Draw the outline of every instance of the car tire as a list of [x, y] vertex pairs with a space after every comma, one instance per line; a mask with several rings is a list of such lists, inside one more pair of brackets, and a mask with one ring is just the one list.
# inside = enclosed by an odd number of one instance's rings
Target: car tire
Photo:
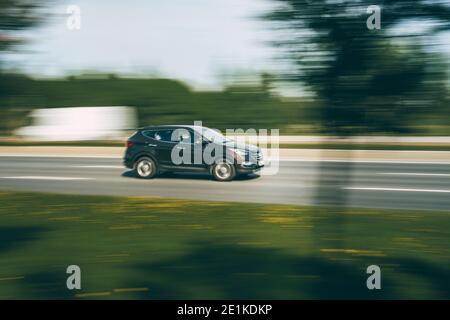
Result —
[[137, 176], [138, 177], [142, 179], [151, 179], [151, 178], [155, 177], [158, 172], [158, 170], [156, 162], [152, 159], [148, 157], [140, 157], [136, 162], [134, 167], [135, 172]]
[[234, 179], [236, 175], [236, 170], [234, 165], [228, 161], [224, 160], [223, 160], [214, 164], [211, 169], [211, 173], [216, 181], [230, 181]]

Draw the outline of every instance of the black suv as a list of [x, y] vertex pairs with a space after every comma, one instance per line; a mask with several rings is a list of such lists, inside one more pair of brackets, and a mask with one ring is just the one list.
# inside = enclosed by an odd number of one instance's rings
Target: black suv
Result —
[[152, 126], [138, 129], [127, 141], [127, 147], [124, 159], [124, 164], [127, 168], [134, 169], [138, 177], [147, 179], [155, 177], [158, 173], [169, 172], [210, 172], [217, 181], [230, 181], [238, 175], [258, 172], [264, 165], [261, 151], [256, 145], [242, 144], [227, 139], [217, 131], [205, 127], [182, 125], [165, 125], [163, 126]]

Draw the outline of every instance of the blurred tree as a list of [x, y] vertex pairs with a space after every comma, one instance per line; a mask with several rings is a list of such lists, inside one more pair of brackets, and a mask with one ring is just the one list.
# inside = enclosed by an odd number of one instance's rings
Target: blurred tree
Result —
[[18, 0], [0, 0], [0, 52], [5, 50], [14, 45], [22, 42], [22, 39], [14, 35], [14, 31], [16, 31], [32, 27], [42, 20], [42, 16], [38, 13], [38, 9], [42, 6], [42, 1]]
[[[441, 61], [429, 53], [420, 45], [429, 42], [430, 36], [450, 26], [450, 6], [442, 1], [409, 1], [381, 0], [376, 3], [381, 7], [381, 29], [369, 30], [365, 23], [369, 17], [367, 9], [374, 1], [284, 0], [274, 0], [278, 5], [274, 11], [265, 17], [273, 23], [274, 28], [281, 32], [277, 45], [284, 49], [283, 59], [288, 59], [298, 67], [291, 72], [284, 75], [283, 80], [289, 80], [301, 83], [314, 93], [321, 103], [320, 118], [322, 127], [325, 132], [343, 136], [363, 132], [397, 131], [402, 130], [407, 119], [421, 111], [430, 111], [435, 106], [437, 97], [441, 97], [446, 69]], [[419, 26], [425, 22], [426, 26], [414, 31], [400, 25], [408, 21], [415, 21]], [[398, 32], [392, 32], [395, 26]]]
[[0, 130], [8, 132], [22, 123], [22, 121], [17, 121], [18, 118], [24, 118], [26, 110], [20, 110], [12, 108], [10, 99], [27, 89], [21, 85], [25, 84], [22, 77], [15, 75], [7, 75], [3, 74], [4, 64], [2, 53], [12, 49], [24, 42], [23, 38], [17, 36], [17, 31], [29, 28], [34, 26], [43, 20], [43, 16], [38, 9], [42, 7], [44, 0], [0, 0], [0, 111], [1, 115]]
[[[380, 0], [375, 3], [381, 8], [381, 28], [369, 30], [367, 22], [370, 16], [368, 9], [374, 2], [365, 0], [342, 1], [326, 0], [273, 0], [277, 5], [273, 11], [265, 17], [279, 33], [276, 43], [283, 51], [282, 57], [295, 67], [280, 78], [298, 83], [315, 95], [320, 107], [318, 122], [325, 133], [341, 136], [372, 132], [402, 132], [409, 120], [418, 118], [419, 114], [432, 112], [441, 99], [445, 81], [445, 69], [441, 60], [422, 45], [432, 43], [432, 34], [450, 27], [450, 6], [442, 1], [416, 1]], [[315, 197], [316, 204], [330, 206], [348, 206], [348, 189], [352, 176], [351, 150], [340, 156], [345, 160], [339, 163], [320, 162]], [[345, 215], [340, 211], [330, 210], [328, 228], [319, 223], [315, 225], [314, 233], [317, 249], [345, 247]]]
[[[4, 75], [5, 82], [14, 83], [2, 100], [3, 104], [8, 106], [10, 112], [6, 113], [6, 109], [2, 110], [0, 120], [0, 129], [7, 133], [20, 126], [25, 125], [23, 114], [18, 110], [29, 110], [29, 108], [49, 108], [56, 107], [125, 105], [137, 107], [140, 126], [155, 124], [180, 123], [192, 123], [196, 120], [202, 120], [205, 125], [223, 130], [227, 128], [280, 128], [286, 130], [299, 123], [306, 124], [310, 122], [312, 117], [308, 115], [307, 110], [312, 108], [307, 101], [301, 102], [303, 108], [298, 107], [298, 99], [291, 100], [270, 94], [266, 90], [271, 84], [255, 83], [231, 85], [220, 91], [200, 91], [190, 89], [188, 85], [177, 80], [152, 78], [144, 79], [123, 78], [106, 74], [95, 74], [73, 76], [57, 79], [31, 79], [21, 75]], [[8, 114], [8, 119], [4, 118]]]

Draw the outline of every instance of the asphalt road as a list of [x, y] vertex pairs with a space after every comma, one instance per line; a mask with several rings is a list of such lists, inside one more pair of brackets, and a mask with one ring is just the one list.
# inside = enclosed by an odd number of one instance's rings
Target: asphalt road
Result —
[[208, 200], [269, 203], [298, 204], [338, 204], [355, 207], [416, 209], [446, 210], [450, 212], [450, 166], [446, 164], [414, 163], [356, 163], [350, 164], [345, 162], [295, 161], [281, 162], [279, 172], [275, 175], [252, 176], [225, 183], [216, 182], [206, 175], [181, 174], [160, 176], [152, 180], [141, 180], [134, 177], [133, 173], [123, 167], [120, 159], [110, 158], [35, 157], [0, 156], [0, 190], [31, 191], [99, 195], [154, 196]]

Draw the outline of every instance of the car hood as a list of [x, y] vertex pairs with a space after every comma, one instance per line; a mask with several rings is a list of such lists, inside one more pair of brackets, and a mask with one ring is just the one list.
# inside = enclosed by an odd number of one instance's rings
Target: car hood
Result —
[[224, 143], [225, 146], [230, 148], [234, 148], [247, 151], [254, 153], [259, 152], [261, 151], [259, 147], [255, 146], [255, 145], [237, 142], [232, 140], [229, 140]]

